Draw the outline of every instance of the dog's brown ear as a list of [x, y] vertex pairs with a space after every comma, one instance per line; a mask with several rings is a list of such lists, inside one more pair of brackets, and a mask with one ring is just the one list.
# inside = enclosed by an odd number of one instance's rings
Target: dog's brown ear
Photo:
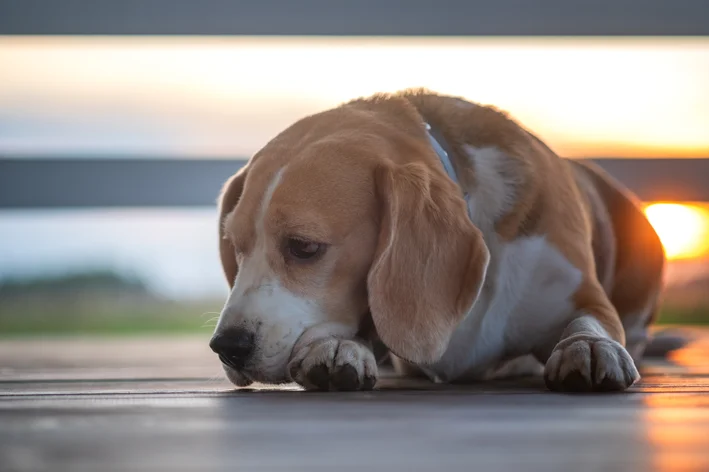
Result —
[[224, 221], [226, 217], [236, 206], [242, 194], [248, 166], [246, 166], [241, 169], [226, 182], [222, 188], [219, 198], [219, 252], [223, 270], [230, 287], [232, 288], [237, 274], [238, 268], [236, 260], [235, 249], [229, 239], [225, 237], [224, 225]]
[[456, 186], [441, 173], [434, 172], [421, 163], [412, 163], [401, 166], [384, 166], [377, 170], [376, 177], [377, 192], [382, 208], [381, 224], [378, 245], [368, 279], [369, 302], [373, 320], [379, 337], [394, 354], [413, 363], [424, 364], [436, 362], [444, 353], [454, 330], [473, 305], [480, 291], [489, 261], [489, 252], [478, 229], [469, 220], [465, 202]]

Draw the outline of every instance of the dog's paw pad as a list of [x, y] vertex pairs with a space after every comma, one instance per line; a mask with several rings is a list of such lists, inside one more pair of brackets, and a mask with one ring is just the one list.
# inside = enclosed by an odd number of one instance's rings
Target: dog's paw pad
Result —
[[359, 376], [355, 367], [350, 364], [346, 364], [335, 371], [332, 379], [333, 385], [336, 385], [338, 390], [357, 390], [359, 387]]
[[312, 367], [306, 374], [307, 381], [318, 389], [321, 390], [327, 390], [329, 386], [329, 374], [327, 366], [323, 364], [319, 364]]

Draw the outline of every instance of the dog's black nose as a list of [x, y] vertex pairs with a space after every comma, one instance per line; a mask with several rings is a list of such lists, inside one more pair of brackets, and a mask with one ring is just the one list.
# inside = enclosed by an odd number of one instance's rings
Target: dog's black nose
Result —
[[233, 368], [238, 369], [242, 368], [254, 350], [254, 336], [252, 332], [239, 328], [234, 328], [226, 330], [214, 335], [209, 344], [210, 348], [217, 354], [223, 363]]

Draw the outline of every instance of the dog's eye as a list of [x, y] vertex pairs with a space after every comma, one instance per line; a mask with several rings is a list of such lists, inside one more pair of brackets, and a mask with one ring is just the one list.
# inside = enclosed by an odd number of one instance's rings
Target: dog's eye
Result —
[[289, 238], [287, 241], [287, 251], [293, 258], [304, 260], [313, 258], [320, 253], [323, 246], [322, 244], [294, 238]]

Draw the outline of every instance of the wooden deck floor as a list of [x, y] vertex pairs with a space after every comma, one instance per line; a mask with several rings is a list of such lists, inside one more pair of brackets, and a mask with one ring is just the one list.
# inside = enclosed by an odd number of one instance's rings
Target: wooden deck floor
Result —
[[567, 395], [547, 393], [539, 379], [462, 387], [440, 386], [385, 377], [378, 391], [366, 393], [306, 393], [293, 387], [234, 390], [222, 378], [216, 359], [206, 347], [206, 338], [80, 339], [0, 341], [0, 471], [225, 470], [293, 471], [331, 470], [546, 471], [709, 471], [709, 332], [696, 330], [697, 340], [674, 356], [672, 362], [645, 365], [643, 382], [624, 395]]

